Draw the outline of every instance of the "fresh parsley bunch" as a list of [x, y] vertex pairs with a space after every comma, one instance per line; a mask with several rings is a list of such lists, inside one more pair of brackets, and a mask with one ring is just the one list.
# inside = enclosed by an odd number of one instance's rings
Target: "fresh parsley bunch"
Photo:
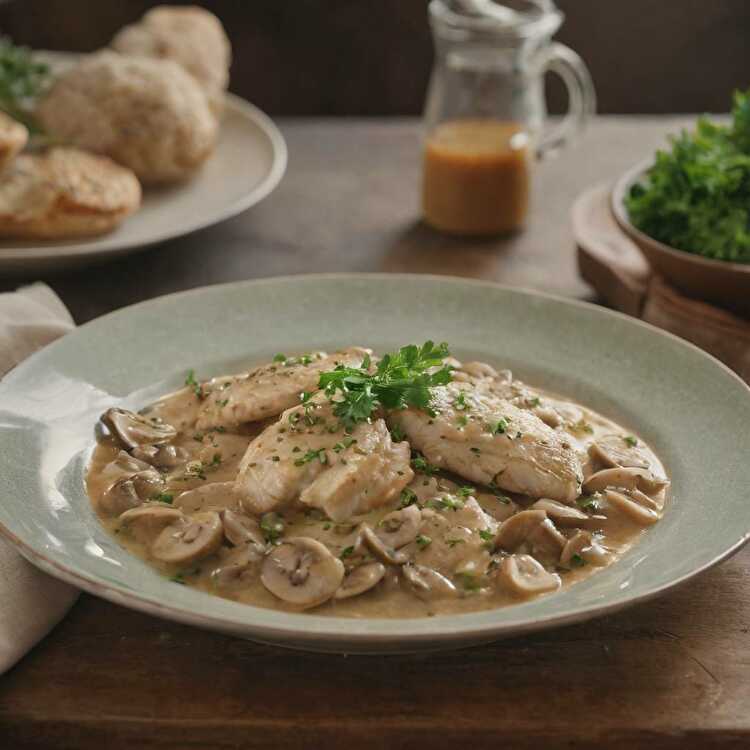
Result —
[[372, 361], [367, 355], [359, 369], [340, 365], [333, 370], [320, 375], [319, 386], [335, 404], [334, 413], [346, 427], [350, 427], [359, 422], [366, 421], [378, 408], [393, 409], [412, 407], [429, 410], [431, 401], [431, 388], [451, 382], [451, 368], [442, 362], [450, 354], [446, 343], [436, 345], [430, 340], [421, 346], [411, 345], [403, 347], [396, 353], [384, 355], [372, 373]]
[[750, 264], [750, 93], [735, 92], [731, 125], [714, 124], [704, 117], [699, 119], [694, 133], [684, 132], [670, 139], [671, 150], [657, 152], [654, 165], [649, 169], [644, 183], [634, 185], [625, 200], [631, 222], [642, 231], [657, 240], [679, 249], [716, 259]]
[[38, 132], [38, 128], [31, 113], [33, 108], [33, 101], [46, 87], [51, 79], [48, 65], [35, 59], [29, 48], [16, 46], [6, 37], [0, 37], [0, 109], [13, 118], [23, 123], [33, 132]]

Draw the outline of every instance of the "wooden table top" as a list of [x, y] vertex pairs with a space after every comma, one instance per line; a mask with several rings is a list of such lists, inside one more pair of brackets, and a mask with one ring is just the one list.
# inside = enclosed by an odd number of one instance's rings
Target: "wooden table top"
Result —
[[[84, 595], [54, 632], [0, 680], [0, 748], [204, 748], [208, 749], [277, 747], [384, 748], [484, 747], [533, 748], [750, 748], [750, 550], [746, 549], [728, 562], [658, 600], [603, 619], [473, 649], [419, 656], [346, 657], [285, 651], [158, 620]], [[281, 274], [321, 271], [415, 271], [479, 277], [584, 298], [591, 293], [577, 276], [568, 213], [573, 199], [587, 184], [612, 177], [664, 141], [662, 136], [686, 120], [647, 118], [601, 118], [575, 147], [538, 167], [531, 224], [526, 232], [501, 241], [471, 242], [441, 238], [417, 223], [418, 127], [414, 121], [290, 121], [281, 123], [290, 147], [290, 169], [275, 194], [241, 217], [151, 251], [92, 269], [45, 278], [58, 292], [80, 322], [144, 298], [208, 283]], [[2, 288], [13, 288], [19, 280], [2, 279]]]

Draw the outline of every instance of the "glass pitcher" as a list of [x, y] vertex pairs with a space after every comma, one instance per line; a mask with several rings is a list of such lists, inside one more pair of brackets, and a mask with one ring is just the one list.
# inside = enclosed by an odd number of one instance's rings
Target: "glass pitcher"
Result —
[[[579, 56], [568, 47], [550, 40], [564, 18], [551, 0], [510, 0], [502, 4], [489, 0], [432, 0], [428, 8], [435, 45], [435, 61], [426, 99], [423, 192], [423, 215], [428, 224], [442, 231], [461, 234], [495, 234], [516, 230], [524, 225], [528, 210], [530, 173], [533, 157], [542, 157], [560, 148], [582, 128], [595, 109], [595, 92], [587, 69]], [[568, 112], [559, 124], [547, 129], [543, 76], [548, 72], [559, 74], [569, 92]]]

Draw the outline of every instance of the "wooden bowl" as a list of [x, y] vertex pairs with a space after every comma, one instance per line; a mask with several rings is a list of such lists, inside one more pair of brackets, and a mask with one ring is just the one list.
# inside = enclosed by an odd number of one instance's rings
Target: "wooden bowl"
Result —
[[669, 246], [650, 237], [631, 224], [624, 200], [632, 186], [643, 179], [651, 162], [643, 162], [629, 170], [616, 183], [611, 192], [611, 210], [618, 225], [638, 247], [654, 270], [677, 288], [691, 297], [711, 302], [721, 307], [735, 311], [746, 316], [750, 315], [750, 265], [711, 259]]

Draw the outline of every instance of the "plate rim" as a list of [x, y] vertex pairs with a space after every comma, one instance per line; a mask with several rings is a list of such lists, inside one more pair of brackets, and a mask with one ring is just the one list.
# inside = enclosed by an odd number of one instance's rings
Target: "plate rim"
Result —
[[[286, 172], [288, 164], [288, 148], [283, 134], [273, 119], [254, 104], [231, 92], [226, 92], [226, 109], [231, 110], [247, 121], [252, 122], [268, 140], [273, 155], [270, 170], [253, 189], [209, 216], [162, 231], [145, 240], [123, 239], [105, 249], [98, 246], [99, 237], [39, 245], [0, 247], [0, 270], [6, 263], [9, 270], [19, 270], [23, 272], [33, 270], [19, 265], [25, 260], [34, 263], [52, 263], [57, 267], [98, 259], [104, 260], [148, 248], [169, 240], [176, 239], [227, 220], [243, 212], [266, 198], [278, 185]], [[137, 211], [132, 218], [137, 218]]]
[[[83, 590], [120, 605], [170, 620], [259, 640], [283, 641], [288, 645], [301, 648], [315, 648], [314, 644], [327, 646], [327, 650], [360, 651], [391, 645], [397, 650], [406, 650], [427, 641], [437, 647], [498, 639], [589, 620], [650, 600], [680, 586], [734, 555], [750, 540], [750, 529], [745, 531], [729, 546], [696, 568], [670, 581], [651, 587], [634, 596], [615, 597], [564, 613], [549, 613], [520, 623], [503, 621], [480, 623], [463, 622], [455, 629], [443, 628], [437, 632], [417, 626], [436, 622], [436, 618], [357, 619], [336, 617], [318, 617], [315, 628], [304, 627], [314, 615], [282, 612], [248, 605], [240, 605], [244, 611], [262, 613], [277, 621], [272, 625], [250, 622], [245, 618], [211, 614], [178, 604], [157, 601], [154, 597], [101, 580], [97, 575], [82, 573], [49, 557], [21, 539], [0, 522], [0, 533], [28, 560], [46, 572]], [[612, 316], [626, 323], [674, 341], [679, 346], [686, 347], [728, 375], [746, 392], [750, 392], [750, 386], [719, 360], [684, 339], [630, 316], [585, 301], [527, 288], [512, 287], [490, 281], [430, 274], [352, 273], [323, 273], [279, 276], [203, 286], [176, 292], [136, 303], [92, 320], [73, 331], [73, 335], [100, 321], [169, 299], [206, 293], [216, 289], [265, 285], [283, 282], [312, 283], [325, 280], [384, 281], [396, 278], [484, 287], [523, 296], [537, 297], [587, 310], [594, 315]], [[396, 623], [413, 631], [395, 633], [377, 628], [379, 624]], [[66, 340], [65, 336], [26, 359], [19, 367]], [[478, 613], [443, 615], [439, 619], [467, 619]], [[337, 648], [338, 643], [355, 646]], [[359, 623], [359, 630], [351, 626]], [[363, 624], [375, 629], [362, 628]]]

